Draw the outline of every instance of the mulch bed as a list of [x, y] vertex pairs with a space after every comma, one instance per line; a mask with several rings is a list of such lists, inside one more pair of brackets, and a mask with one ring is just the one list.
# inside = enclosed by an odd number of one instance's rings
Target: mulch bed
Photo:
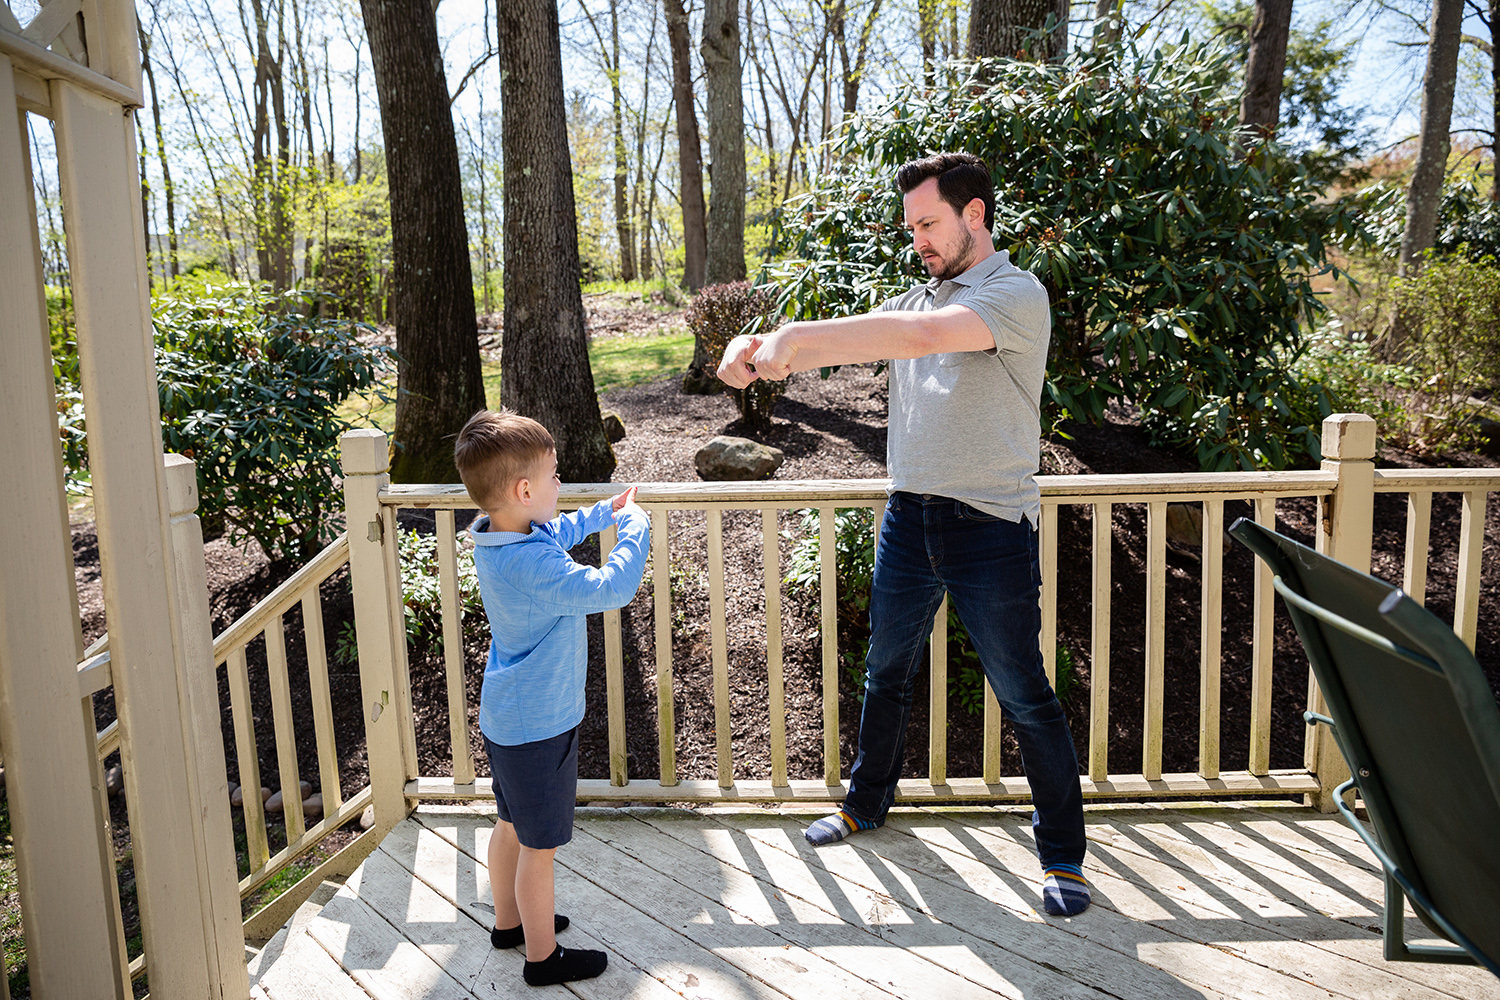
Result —
[[[616, 483], [694, 481], [693, 452], [714, 433], [748, 435], [786, 451], [777, 480], [884, 477], [886, 379], [867, 366], [850, 366], [825, 381], [809, 374], [794, 379], [768, 432], [747, 430], [727, 396], [684, 396], [673, 378], [612, 391], [600, 401], [621, 415], [630, 435], [616, 445]], [[671, 515], [674, 701], [678, 777], [685, 779], [716, 776], [705, 518], [699, 511]], [[765, 666], [760, 513], [728, 510], [723, 515], [729, 625], [729, 665], [734, 773], [740, 780], [770, 777], [768, 685]], [[1139, 771], [1142, 745], [1145, 595], [1145, 506], [1114, 506], [1109, 753], [1112, 772]], [[1197, 769], [1199, 681], [1199, 568], [1195, 557], [1168, 549], [1164, 771], [1185, 772]], [[782, 589], [788, 775], [810, 780], [822, 776], [822, 668], [817, 594]], [[1077, 682], [1065, 701], [1081, 760], [1085, 762], [1090, 670], [1091, 589], [1089, 509], [1064, 508], [1059, 519], [1058, 642], [1073, 653]], [[1231, 770], [1247, 766], [1252, 557], [1236, 543], [1225, 542], [1221, 768]], [[1045, 473], [1187, 472], [1193, 468], [1176, 455], [1153, 448], [1128, 412], [1118, 411], [1101, 427], [1071, 426], [1044, 446]], [[622, 613], [629, 773], [648, 780], [658, 774], [653, 598], [648, 584]], [[1277, 614], [1271, 767], [1300, 767], [1307, 682], [1306, 661], [1284, 614]], [[206, 546], [214, 628], [218, 633], [282, 580], [253, 545], [236, 548], [219, 538]], [[411, 663], [420, 772], [428, 776], [452, 773], [445, 684], [439, 653], [414, 648]], [[353, 792], [367, 781], [357, 666], [330, 663], [344, 791]], [[609, 777], [601, 618], [592, 616], [587, 709], [580, 737], [580, 774], [591, 779]], [[1500, 693], [1500, 505], [1489, 505], [1477, 655]], [[1439, 494], [1434, 501], [1427, 607], [1451, 620], [1460, 498]], [[319, 784], [299, 610], [286, 623], [300, 774]], [[84, 632], [91, 640], [104, 626], [92, 522], [73, 525]], [[279, 786], [263, 645], [259, 640], [248, 650], [263, 784]], [[1376, 499], [1376, 574], [1399, 581], [1405, 522], [1404, 497], [1382, 495]], [[981, 720], [949, 700], [949, 775], [980, 773]], [[480, 775], [488, 772], [477, 734], [478, 696], [487, 639], [477, 629], [465, 640], [471, 743]], [[929, 721], [925, 678], [920, 682], [907, 742], [907, 775], [926, 774]], [[841, 665], [839, 699], [841, 757], [845, 775], [855, 753], [860, 705], [848, 672]], [[330, 653], [353, 611], [345, 573], [322, 587]], [[1313, 528], [1314, 501], [1293, 499], [1278, 505], [1279, 529], [1307, 540]], [[220, 668], [225, 744], [231, 783], [237, 777], [227, 683]], [[799, 532], [795, 512], [782, 513], [781, 573]], [[862, 625], [841, 624], [840, 653], [857, 652]], [[401, 515], [403, 527], [431, 531], [432, 515], [410, 510]], [[1416, 457], [1386, 450], [1381, 466], [1418, 466]], [[1007, 733], [1003, 771], [1021, 772], [1013, 739]], [[97, 700], [101, 722], [114, 715], [107, 693]], [[1248, 504], [1229, 503], [1225, 523], [1249, 511]], [[574, 554], [597, 562], [597, 545], [589, 541]], [[1494, 465], [1494, 460], [1466, 455], [1461, 464]]]

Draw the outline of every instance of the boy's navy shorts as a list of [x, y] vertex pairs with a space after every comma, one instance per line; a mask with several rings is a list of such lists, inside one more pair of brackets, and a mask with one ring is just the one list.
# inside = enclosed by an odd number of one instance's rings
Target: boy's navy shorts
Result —
[[520, 845], [542, 851], [559, 847], [571, 841], [577, 788], [577, 732], [575, 728], [547, 739], [517, 745], [501, 746], [484, 737], [499, 817], [514, 826]]

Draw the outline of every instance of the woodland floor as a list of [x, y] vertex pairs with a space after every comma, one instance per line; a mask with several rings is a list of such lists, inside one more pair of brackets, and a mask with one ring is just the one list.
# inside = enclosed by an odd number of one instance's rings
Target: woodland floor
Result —
[[[743, 427], [728, 396], [685, 396], [671, 377], [611, 391], [601, 401], [623, 417], [629, 435], [617, 445], [616, 483], [694, 481], [693, 454], [711, 435], [726, 433], [757, 437], [787, 453], [778, 480], [884, 476], [886, 378], [857, 365], [826, 379], [799, 375], [779, 405], [771, 430], [757, 435]], [[681, 778], [711, 778], [716, 772], [704, 517], [680, 511], [670, 519], [677, 768]], [[728, 605], [748, 612], [728, 625], [734, 773], [740, 778], [769, 778], [769, 730], [759, 513], [730, 511], [723, 515]], [[1141, 504], [1114, 507], [1109, 755], [1113, 772], [1140, 768], [1145, 602], [1145, 510]], [[1196, 770], [1199, 669], [1199, 564], [1195, 557], [1168, 549], [1165, 772]], [[789, 776], [812, 779], [822, 774], [821, 648], [816, 594], [783, 588], [783, 622]], [[1064, 508], [1059, 519], [1058, 640], [1075, 662], [1072, 681], [1059, 684], [1083, 761], [1090, 680], [1090, 526], [1088, 508]], [[1252, 558], [1238, 543], [1225, 542], [1221, 766], [1227, 771], [1247, 766]], [[1186, 460], [1149, 446], [1145, 433], [1121, 410], [1100, 427], [1071, 426], [1044, 446], [1043, 473], [1191, 472]], [[628, 765], [632, 776], [653, 778], [658, 772], [653, 604], [649, 584], [623, 612]], [[223, 629], [281, 582], [258, 549], [217, 539], [206, 550], [215, 632]], [[1287, 619], [1277, 615], [1271, 767], [1300, 766], [1306, 687], [1305, 660]], [[442, 776], [452, 771], [445, 683], [436, 650], [413, 648], [411, 668], [421, 774]], [[330, 667], [345, 793], [362, 788], [366, 773], [356, 665], [334, 661]], [[1500, 505], [1489, 504], [1477, 655], [1500, 692]], [[1460, 505], [1455, 495], [1439, 495], [1433, 504], [1428, 608], [1451, 619]], [[588, 705], [580, 740], [580, 776], [608, 776], [602, 625], [591, 617]], [[865, 632], [863, 622], [841, 621], [840, 750], [846, 771], [855, 754], [859, 706], [851, 676]], [[84, 634], [89, 641], [104, 630], [93, 523], [73, 525]], [[1399, 581], [1405, 517], [1403, 497], [1378, 496], [1374, 572]], [[949, 697], [949, 775], [979, 774], [982, 737], [980, 719]], [[248, 652], [264, 783], [274, 786], [277, 772], [264, 652], [257, 641]], [[471, 742], [481, 775], [487, 770], [475, 723], [487, 632], [480, 621], [466, 631]], [[297, 731], [311, 733], [311, 716], [298, 611], [286, 620]], [[920, 681], [907, 742], [907, 775], [925, 774], [929, 723], [925, 677]], [[353, 614], [347, 580], [341, 573], [322, 588], [330, 651]], [[1293, 499], [1278, 505], [1279, 528], [1295, 537], [1310, 538], [1314, 501]], [[783, 513], [782, 576], [799, 532], [796, 513]], [[231, 783], [238, 779], [223, 671], [225, 740]], [[316, 783], [316, 747], [308, 738], [299, 746], [301, 773]], [[432, 531], [431, 515], [409, 510], [400, 517], [404, 528]], [[1006, 739], [1004, 773], [1022, 773], [1013, 739]], [[1411, 455], [1385, 451], [1381, 466], [1420, 465]], [[579, 560], [598, 560], [591, 541], [574, 551]], [[1248, 504], [1229, 503], [1225, 523], [1248, 511]], [[113, 716], [106, 694], [98, 707], [101, 721]], [[1463, 464], [1495, 464], [1482, 456], [1464, 456]]]

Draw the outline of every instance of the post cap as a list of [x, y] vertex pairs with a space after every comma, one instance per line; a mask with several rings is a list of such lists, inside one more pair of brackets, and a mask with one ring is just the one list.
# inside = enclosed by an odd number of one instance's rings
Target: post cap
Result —
[[345, 475], [375, 475], [385, 472], [389, 467], [389, 449], [385, 433], [377, 428], [364, 428], [346, 432], [341, 439], [342, 464]]
[[199, 503], [195, 462], [181, 454], [169, 453], [164, 456], [165, 475], [170, 513], [172, 517], [195, 512]]
[[1376, 422], [1371, 416], [1358, 413], [1336, 413], [1325, 418], [1322, 424], [1322, 454], [1325, 459], [1345, 461], [1374, 460], [1376, 452]]

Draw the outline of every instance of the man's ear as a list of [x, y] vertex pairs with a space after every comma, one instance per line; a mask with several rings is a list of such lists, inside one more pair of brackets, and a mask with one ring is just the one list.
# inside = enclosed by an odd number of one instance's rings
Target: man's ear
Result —
[[978, 221], [982, 228], [985, 212], [985, 208], [983, 200], [976, 197], [969, 202], [965, 207], [965, 222], [971, 226], [974, 221]]

